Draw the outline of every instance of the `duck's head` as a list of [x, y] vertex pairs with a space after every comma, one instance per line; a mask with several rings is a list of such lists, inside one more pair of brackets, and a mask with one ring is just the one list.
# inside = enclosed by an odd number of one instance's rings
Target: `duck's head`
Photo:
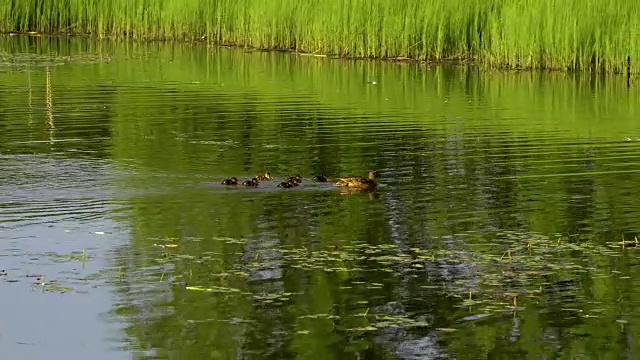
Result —
[[377, 178], [378, 176], [378, 172], [375, 170], [371, 170], [373, 171], [369, 171], [368, 176], [368, 178], [372, 180]]
[[265, 172], [264, 174], [264, 178], [269, 179], [270, 181], [271, 177], [271, 173], [269, 172]]

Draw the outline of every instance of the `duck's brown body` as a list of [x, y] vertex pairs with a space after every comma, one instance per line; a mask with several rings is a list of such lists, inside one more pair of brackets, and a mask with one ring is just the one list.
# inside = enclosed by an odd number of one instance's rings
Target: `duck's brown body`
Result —
[[377, 187], [377, 183], [375, 181], [378, 175], [376, 171], [369, 171], [368, 178], [358, 177], [351, 177], [339, 178], [335, 185], [341, 187], [346, 187], [356, 189], [372, 189]]

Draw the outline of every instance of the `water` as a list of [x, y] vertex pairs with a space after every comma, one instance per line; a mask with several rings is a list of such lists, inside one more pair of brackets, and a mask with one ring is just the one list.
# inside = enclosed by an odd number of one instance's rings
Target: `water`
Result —
[[[203, 44], [147, 44], [100, 42], [85, 39], [0, 37], [0, 336], [1, 349], [10, 359], [246, 358], [409, 359], [438, 358], [632, 358], [640, 349], [636, 328], [640, 325], [640, 267], [634, 238], [640, 231], [637, 178], [640, 153], [639, 97], [636, 87], [626, 88], [626, 78], [522, 72], [486, 72], [473, 68], [353, 61], [207, 47]], [[313, 175], [365, 175], [371, 168], [381, 173], [377, 191], [349, 193], [310, 180]], [[269, 170], [277, 178], [254, 189], [225, 187], [219, 182], [231, 175], [246, 179]], [[277, 182], [296, 173], [306, 177], [301, 187], [278, 189]]]

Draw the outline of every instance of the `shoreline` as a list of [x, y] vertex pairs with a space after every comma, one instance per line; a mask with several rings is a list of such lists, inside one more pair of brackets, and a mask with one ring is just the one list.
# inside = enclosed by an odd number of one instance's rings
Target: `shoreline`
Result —
[[180, 0], [111, 1], [101, 0], [83, 1], [44, 0], [36, 4], [27, 0], [15, 0], [0, 4], [1, 31], [17, 34], [24, 33], [36, 36], [83, 36], [140, 41], [204, 41], [209, 44], [230, 45], [240, 48], [291, 52], [355, 60], [375, 59], [404, 62], [475, 64], [484, 68], [523, 70], [551, 70], [567, 72], [640, 74], [640, 37], [635, 36], [640, 30], [640, 8], [632, 2], [596, 0], [589, 2], [552, 0], [543, 2], [496, 0], [449, 1], [437, 0], [422, 1], [360, 0], [331, 1], [327, 0], [274, 2], [245, 0], [212, 2], [201, 0], [188, 1]]
[[638, 74], [631, 71], [629, 66], [623, 71], [612, 71], [596, 70], [592, 68], [586, 69], [575, 69], [555, 67], [529, 67], [505, 65], [497, 65], [484, 63], [473, 58], [464, 59], [458, 58], [426, 59], [418, 59], [407, 57], [369, 57], [343, 56], [302, 51], [294, 49], [253, 47], [248, 45], [229, 43], [218, 43], [207, 40], [207, 36], [195, 37], [191, 40], [163, 39], [141, 39], [125, 36], [96, 36], [90, 33], [43, 33], [34, 31], [20, 32], [14, 31], [8, 32], [0, 32], [0, 35], [12, 37], [30, 37], [53, 38], [76, 37], [96, 40], [129, 41], [144, 43], [181, 43], [186, 44], [190, 43], [201, 44], [209, 46], [248, 50], [246, 52], [263, 52], [286, 53], [304, 57], [324, 58], [334, 60], [359, 61], [378, 61], [390, 63], [403, 64], [443, 65], [458, 66], [471, 66], [502, 71], [523, 71], [552, 72], [603, 75], [627, 75], [627, 86], [631, 85], [632, 79]]

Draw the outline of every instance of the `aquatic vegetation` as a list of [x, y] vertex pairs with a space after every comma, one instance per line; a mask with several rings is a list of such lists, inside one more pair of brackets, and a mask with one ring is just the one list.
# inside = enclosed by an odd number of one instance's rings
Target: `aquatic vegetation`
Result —
[[47, 292], [58, 293], [62, 294], [67, 293], [73, 291], [73, 287], [63, 285], [54, 280], [55, 281], [44, 281], [44, 277], [43, 277], [41, 282], [39, 282], [32, 285], [34, 286], [38, 286], [42, 288], [42, 291]]
[[231, 288], [220, 287], [214, 286], [209, 287], [195, 286], [188, 286], [184, 287], [188, 290], [190, 290], [207, 292], [211, 292], [232, 293], [239, 293], [243, 292], [239, 289]]
[[[29, 259], [24, 261], [24, 269], [20, 269], [16, 268], [9, 272], [5, 270], [0, 270], [0, 280], [3, 282], [25, 284], [35, 289], [39, 289], [46, 293], [56, 293], [63, 294], [71, 292], [79, 293], [88, 291], [98, 285], [104, 282], [105, 278], [85, 271], [84, 266], [94, 258], [86, 253], [86, 249], [80, 251], [76, 251], [69, 253], [59, 253], [53, 252], [24, 254]], [[47, 271], [47, 274], [29, 272], [34, 266], [38, 268], [38, 271]], [[83, 265], [78, 269], [76, 262], [80, 262]], [[66, 268], [66, 271], [60, 271]]]
[[537, 2], [528, 0], [515, 1], [499, 0], [470, 2], [434, 0], [425, 1], [355, 0], [336, 2], [331, 0], [270, 2], [266, 1], [208, 1], [158, 0], [142, 1], [74, 0], [66, 2], [59, 0], [47, 0], [34, 7], [29, 0], [4, 1], [0, 5], [0, 31], [35, 31], [41, 33], [87, 33], [99, 36], [125, 36], [143, 39], [194, 39], [262, 48], [290, 49], [306, 53], [358, 57], [386, 57], [400, 60], [413, 59], [465, 59], [496, 66], [566, 69], [592, 69], [619, 72], [638, 72], [640, 49], [638, 36], [640, 8], [633, 2], [597, 0], [586, 3], [578, 0]]
[[[605, 244], [578, 243], [561, 236], [549, 237], [537, 234], [524, 234], [501, 232], [495, 242], [474, 247], [473, 251], [460, 249], [452, 250], [443, 247], [425, 248], [419, 247], [403, 248], [395, 244], [371, 244], [363, 242], [346, 243], [339, 246], [327, 246], [313, 249], [303, 246], [277, 246], [254, 255], [229, 267], [206, 282], [186, 286], [187, 290], [244, 297], [258, 305], [290, 304], [305, 294], [283, 291], [257, 291], [242, 285], [255, 274], [280, 268], [310, 273], [344, 274], [345, 278], [340, 287], [342, 291], [364, 291], [371, 294], [384, 293], [387, 281], [375, 282], [358, 280], [362, 274], [375, 272], [392, 274], [409, 279], [449, 272], [459, 266], [472, 268], [473, 272], [446, 279], [423, 282], [420, 288], [447, 296], [461, 309], [466, 309], [460, 316], [463, 321], [474, 321], [497, 314], [522, 311], [541, 302], [549, 302], [556, 292], [576, 285], [563, 278], [562, 274], [588, 274], [593, 278], [600, 276], [623, 276], [615, 273], [605, 275], [600, 268], [586, 260], [591, 256], [619, 257], [625, 252], [634, 251], [635, 247], [622, 249], [617, 243]], [[387, 309], [375, 306], [367, 301], [359, 301], [356, 305], [362, 308], [357, 322], [343, 320], [340, 329], [351, 332], [363, 332], [376, 331], [386, 327], [405, 328], [431, 326], [428, 321], [409, 314], [390, 314]], [[300, 315], [300, 319], [321, 319], [336, 320], [343, 317], [334, 313]], [[224, 244], [246, 247], [251, 240], [230, 238], [214, 238]], [[168, 254], [162, 261], [180, 261], [178, 254]], [[200, 257], [199, 262], [215, 261], [215, 257]], [[457, 328], [440, 328], [444, 332], [454, 332]], [[474, 234], [459, 236], [461, 242]], [[565, 311], [572, 311], [568, 303]]]
[[84, 262], [90, 259], [86, 252], [84, 248], [80, 251], [74, 252], [67, 254], [61, 254], [53, 252], [48, 252], [43, 255], [47, 257], [52, 260], [50, 261], [57, 262], [66, 262], [74, 260]]
[[[564, 272], [574, 273], [582, 271], [593, 274], [600, 270], [586, 262], [582, 256], [568, 257], [568, 253], [583, 252], [585, 257], [600, 254], [616, 257], [622, 255], [619, 247], [588, 244], [576, 244], [563, 237], [550, 238], [529, 233], [527, 241], [519, 245], [513, 243], [504, 251], [484, 251], [464, 252], [441, 249], [412, 248], [405, 251], [394, 245], [374, 245], [358, 243], [333, 249], [311, 250], [306, 248], [280, 247], [275, 251], [280, 254], [278, 263], [274, 263], [258, 257], [255, 261], [240, 265], [245, 274], [267, 269], [271, 266], [282, 266], [307, 272], [344, 272], [357, 274], [370, 271], [389, 272], [407, 278], [433, 274], [435, 270], [453, 267], [457, 264], [470, 264], [477, 267], [473, 278], [459, 277], [447, 282], [424, 286], [450, 297], [464, 311], [460, 313], [461, 326], [466, 322], [474, 322], [505, 313], [518, 313], [541, 302], [548, 302], [557, 290], [558, 276]], [[312, 313], [299, 316], [299, 320], [312, 319], [334, 321], [339, 331], [362, 333], [378, 331], [388, 328], [430, 327], [434, 325], [416, 314], [391, 314], [388, 309], [363, 302], [358, 302], [363, 306], [359, 312], [349, 315], [333, 313]], [[263, 306], [294, 303], [298, 294], [283, 292], [253, 294], [249, 298]], [[385, 284], [347, 279], [341, 289], [345, 291], [365, 291], [372, 294], [384, 292]], [[567, 304], [562, 308], [573, 316], [597, 316], [592, 313], [583, 315]], [[313, 327], [300, 324], [298, 333], [314, 333]], [[448, 327], [436, 329], [445, 333], [457, 332], [459, 328]], [[516, 237], [522, 240], [524, 235], [504, 233], [505, 237]], [[501, 241], [493, 246], [499, 247], [508, 243]], [[367, 269], [356, 264], [368, 263]], [[245, 295], [236, 289], [237, 296], [250, 296]], [[421, 262], [422, 266], [414, 266]]]
[[71, 64], [90, 64], [105, 63], [111, 61], [111, 57], [109, 55], [101, 54], [84, 54], [80, 53], [71, 55], [62, 55], [54, 53], [43, 54], [27, 53], [7, 53], [0, 50], [0, 64], [4, 65], [38, 67], [50, 67]]

